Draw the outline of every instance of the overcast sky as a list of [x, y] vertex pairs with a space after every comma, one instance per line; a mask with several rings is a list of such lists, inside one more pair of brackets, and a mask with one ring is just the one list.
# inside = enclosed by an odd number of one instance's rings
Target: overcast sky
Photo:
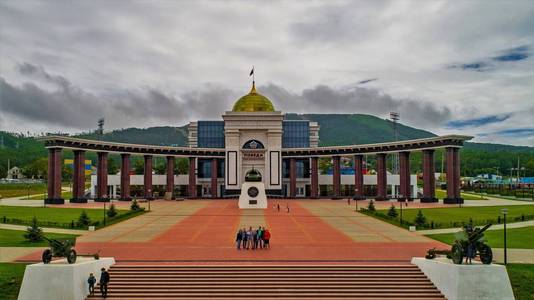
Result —
[[271, 99], [277, 110], [300, 113], [364, 113], [386, 118], [390, 111], [399, 111], [402, 123], [442, 134], [466, 134], [475, 136], [475, 141], [534, 146], [534, 1], [285, 1], [52, 1], [0, 0], [0, 130], [43, 132], [51, 131], [76, 132], [94, 129], [98, 118], [106, 117], [106, 129], [131, 127], [180, 126], [192, 120], [217, 119], [241, 96], [250, 90], [250, 66], [255, 65], [258, 90]]

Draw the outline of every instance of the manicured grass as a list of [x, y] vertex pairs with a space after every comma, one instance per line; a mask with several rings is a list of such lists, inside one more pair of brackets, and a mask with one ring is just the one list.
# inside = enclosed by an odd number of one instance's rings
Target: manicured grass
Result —
[[[100, 226], [102, 225], [104, 217], [103, 209], [62, 208], [54, 208], [9, 206], [0, 206], [0, 222], [3, 222], [5, 216], [8, 219], [6, 223], [21, 224], [9, 219], [17, 219], [27, 222], [31, 221], [34, 216], [36, 216], [42, 227], [55, 227], [68, 228], [72, 222], [76, 223], [82, 211], [85, 210], [92, 222], [98, 221]], [[117, 210], [118, 214], [112, 219], [106, 218], [106, 225], [109, 225], [115, 222], [124, 220], [142, 213], [142, 211], [133, 214], [126, 210]], [[111, 204], [107, 204], [108, 209]]]
[[[7, 198], [23, 196], [28, 196], [28, 184], [14, 183], [9, 183], [7, 184], [0, 184], [0, 194], [1, 198]], [[38, 183], [34, 184], [30, 184], [30, 190], [29, 188], [30, 195], [34, 194], [38, 194], [45, 193], [47, 188], [44, 183]]]
[[534, 299], [534, 264], [508, 264], [507, 269], [510, 279], [516, 300], [530, 300]]
[[[24, 237], [25, 231], [14, 230], [0, 229], [0, 247], [34, 247], [49, 246], [48, 241], [44, 240], [40, 242], [32, 243], [27, 241]], [[50, 233], [45, 233], [45, 237], [54, 239], [61, 238], [70, 238], [78, 236], [76, 235], [64, 234]]]
[[[507, 247], [511, 248], [534, 249], [534, 226], [530, 227], [507, 229]], [[484, 233], [487, 242], [491, 247], [498, 248], [504, 248], [504, 237], [503, 230], [489, 230]], [[426, 235], [429, 237], [451, 245], [456, 241], [455, 234], [451, 233], [449, 234], [442, 234]]]
[[24, 274], [26, 264], [16, 263], [0, 263], [0, 299], [13, 300], [17, 298], [22, 281]]
[[[463, 200], [486, 200], [488, 199], [477, 195], [476, 195], [464, 193], [461, 193], [461, 197], [465, 199]], [[436, 197], [439, 199], [443, 199], [447, 197], [447, 192], [443, 190], [436, 190]]]
[[[468, 207], [432, 208], [421, 209], [427, 220], [427, 224], [434, 223], [434, 228], [443, 228], [460, 227], [464, 223], [468, 223], [472, 219], [475, 225], [483, 224], [490, 222], [497, 225], [499, 216], [502, 208], [508, 208], [507, 222], [511, 223], [521, 221], [522, 214], [525, 216], [525, 220], [534, 218], [534, 205], [520, 205], [518, 206], [498, 206]], [[412, 224], [419, 209], [403, 209], [403, 220]], [[400, 216], [395, 219], [390, 219], [391, 223], [400, 225]], [[379, 210], [378, 212], [384, 215], [387, 214], [387, 210]], [[406, 226], [410, 224], [403, 224]]]

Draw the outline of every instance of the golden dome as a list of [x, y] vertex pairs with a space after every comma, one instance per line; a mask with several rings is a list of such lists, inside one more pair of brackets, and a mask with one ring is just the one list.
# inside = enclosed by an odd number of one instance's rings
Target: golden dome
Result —
[[251, 90], [248, 94], [240, 98], [234, 105], [232, 111], [235, 112], [275, 112], [274, 107], [270, 100], [266, 97], [258, 93], [255, 88], [255, 83], [253, 82]]

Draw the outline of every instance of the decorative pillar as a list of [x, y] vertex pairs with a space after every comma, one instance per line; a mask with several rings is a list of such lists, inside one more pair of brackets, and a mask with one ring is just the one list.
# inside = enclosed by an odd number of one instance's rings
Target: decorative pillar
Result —
[[289, 197], [291, 198], [295, 198], [296, 196], [296, 159], [294, 158], [290, 158], [289, 174], [290, 180], [290, 190]]
[[107, 193], [108, 171], [108, 152], [98, 152], [97, 155], [97, 196], [94, 201], [101, 202], [106, 202], [110, 201], [109, 196]]
[[175, 160], [174, 156], [167, 156], [166, 171], [166, 193], [165, 198], [166, 200], [170, 200], [175, 199], [174, 194], [174, 168]]
[[47, 183], [48, 195], [45, 200], [45, 204], [64, 204], [64, 200], [61, 196], [61, 176], [62, 171], [61, 156], [62, 148], [49, 148], [49, 153]]
[[411, 190], [410, 173], [410, 152], [399, 152], [399, 166], [400, 188], [400, 193], [402, 197], [398, 197], [398, 201], [413, 201]]
[[211, 163], [211, 194], [212, 198], [217, 198], [217, 186], [218, 188], [217, 179], [218, 178], [217, 175], [218, 167], [217, 158], [212, 158]]
[[427, 150], [423, 150], [423, 197], [421, 198], [421, 202], [426, 203], [434, 202], [438, 202], [438, 200], [435, 196], [435, 180], [434, 157], [434, 149], [429, 149]]
[[443, 199], [445, 204], [460, 204], [464, 202], [460, 194], [460, 172], [459, 149], [452, 147], [447, 147], [446, 150], [447, 177], [447, 198]]
[[196, 171], [195, 173], [196, 167], [196, 158], [194, 157], [189, 157], [189, 187], [188, 185], [189, 193], [189, 198], [195, 198], [197, 197], [196, 180]]
[[333, 190], [334, 194], [333, 197], [335, 198], [339, 198], [340, 196], [341, 179], [340, 174], [340, 157], [338, 156], [334, 156], [333, 158], [332, 156], [333, 166]]
[[70, 200], [71, 203], [87, 203], [87, 199], [84, 198], [85, 184], [85, 151], [79, 150], [74, 150], [73, 174], [72, 183], [72, 197]]
[[364, 192], [364, 183], [363, 178], [364, 180], [363, 167], [363, 155], [355, 155], [353, 159], [355, 183], [354, 199], [356, 200], [360, 200], [365, 199]]
[[144, 155], [144, 191], [145, 199], [150, 200], [154, 199], [153, 198], [152, 175], [153, 167], [153, 156], [151, 155]]
[[131, 200], [130, 191], [130, 154], [126, 153], [122, 153], [124, 154], [121, 154], [121, 180], [120, 184], [121, 188], [121, 195], [120, 200], [126, 201], [130, 201]]
[[311, 160], [311, 185], [311, 189], [310, 194], [311, 198], [318, 198], [318, 158], [316, 157], [312, 157]]
[[379, 153], [376, 155], [377, 167], [377, 197], [374, 199], [378, 201], [383, 201], [388, 199], [387, 194], [387, 181], [386, 158], [386, 154], [384, 153]]

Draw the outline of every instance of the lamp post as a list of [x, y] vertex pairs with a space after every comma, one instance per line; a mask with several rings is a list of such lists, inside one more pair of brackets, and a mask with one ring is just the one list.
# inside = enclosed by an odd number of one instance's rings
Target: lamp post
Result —
[[504, 208], [500, 210], [503, 215], [504, 235], [504, 264], [507, 265], [507, 243], [506, 226], [506, 217], [508, 210], [509, 209]]
[[[403, 221], [403, 203], [402, 201], [398, 203], [400, 203], [400, 223], [402, 227]], [[400, 196], [401, 199], [402, 197], [402, 195], [398, 195]]]
[[29, 183], [27, 186], [27, 200], [31, 199], [30, 198], [30, 189], [31, 187]]
[[358, 198], [357, 194], [358, 192], [358, 188], [355, 188], [355, 199], [354, 197], [355, 205], [355, 210], [357, 213], [358, 209]]

